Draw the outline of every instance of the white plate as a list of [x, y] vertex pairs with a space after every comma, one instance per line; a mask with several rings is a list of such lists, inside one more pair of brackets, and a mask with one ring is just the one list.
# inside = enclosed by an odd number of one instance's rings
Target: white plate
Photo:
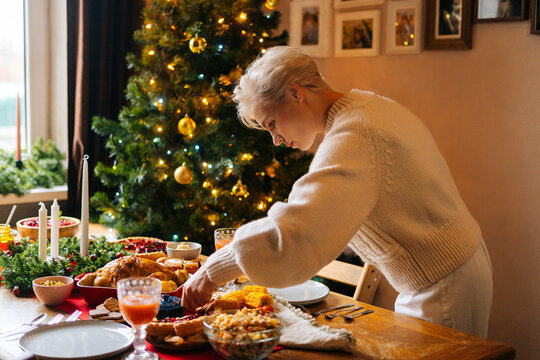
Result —
[[134, 340], [130, 327], [119, 323], [100, 321], [75, 321], [77, 322], [62, 323], [55, 325], [41, 327], [33, 330], [27, 333], [18, 341], [21, 348], [32, 353], [40, 359], [99, 359], [120, 353], [130, 347]]
[[329, 293], [329, 289], [325, 284], [311, 280], [309, 280], [302, 284], [290, 287], [278, 289], [272, 288], [268, 288], [269, 292], [284, 298], [292, 304], [298, 304], [307, 305], [319, 302], [325, 299]]

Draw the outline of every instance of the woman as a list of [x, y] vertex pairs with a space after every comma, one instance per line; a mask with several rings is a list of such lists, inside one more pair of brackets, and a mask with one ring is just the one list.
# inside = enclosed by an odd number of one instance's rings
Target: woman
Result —
[[376, 266], [399, 293], [394, 311], [486, 337], [492, 298], [491, 264], [477, 224], [462, 201], [447, 166], [430, 133], [418, 118], [396, 102], [369, 92], [354, 90], [344, 94], [332, 90], [323, 80], [313, 60], [301, 50], [290, 47], [274, 47], [250, 65], [235, 88], [234, 95], [240, 119], [248, 127], [264, 129], [270, 133], [276, 146], [281, 144], [305, 150], [310, 148], [318, 134], [325, 134], [307, 173], [295, 183], [286, 203], [276, 202], [265, 217], [237, 228], [234, 241], [208, 258], [207, 263], [184, 285], [182, 305], [191, 311], [207, 302], [215, 287], [244, 273], [255, 284], [271, 287], [286, 287], [304, 282], [333, 260], [348, 246], [366, 261]]

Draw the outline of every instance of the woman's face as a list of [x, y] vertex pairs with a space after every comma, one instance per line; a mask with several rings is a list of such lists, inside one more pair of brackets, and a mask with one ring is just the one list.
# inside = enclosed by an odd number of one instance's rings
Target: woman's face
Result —
[[[306, 104], [301, 95], [296, 97], [289, 95], [284, 103], [274, 103], [263, 105], [255, 105], [254, 114], [256, 121], [266, 130], [270, 133], [273, 139], [274, 145], [278, 146], [283, 143], [289, 147], [300, 149], [305, 151], [311, 148], [318, 132], [316, 117], [312, 109]], [[303, 101], [297, 101], [298, 98]]]

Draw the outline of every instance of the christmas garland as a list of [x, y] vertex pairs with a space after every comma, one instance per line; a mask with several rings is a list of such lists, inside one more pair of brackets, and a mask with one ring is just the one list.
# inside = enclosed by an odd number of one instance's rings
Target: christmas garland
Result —
[[110, 243], [104, 238], [90, 242], [88, 256], [80, 256], [80, 241], [77, 237], [60, 238], [59, 255], [60, 259], [43, 262], [38, 256], [38, 244], [23, 238], [20, 243], [13, 242], [9, 244], [9, 250], [0, 253], [0, 260], [2, 284], [8, 287], [17, 296], [28, 293], [32, 291], [32, 280], [43, 276], [60, 275], [74, 277], [82, 273], [95, 271], [109, 262], [124, 255], [124, 245], [117, 243]]
[[65, 154], [60, 152], [51, 140], [44, 142], [43, 139], [38, 137], [29, 155], [23, 154], [21, 170], [16, 165], [15, 156], [14, 152], [8, 152], [0, 149], [0, 194], [13, 194], [20, 196], [37, 187], [48, 188], [55, 185], [61, 185], [66, 183], [66, 171], [62, 161], [66, 158]]

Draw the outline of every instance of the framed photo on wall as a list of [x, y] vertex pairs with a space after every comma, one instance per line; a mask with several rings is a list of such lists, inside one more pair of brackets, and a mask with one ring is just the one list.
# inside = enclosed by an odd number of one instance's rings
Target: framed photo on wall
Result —
[[327, 57], [331, 55], [331, 40], [332, 10], [330, 1], [324, 0], [295, 0], [290, 3], [290, 25], [291, 33], [289, 45], [298, 47], [304, 50], [313, 57]]
[[426, 2], [425, 32], [424, 35], [425, 39], [424, 46], [425, 49], [472, 49], [472, 9], [473, 7], [472, 0], [430, 0]]
[[401, 1], [390, 1], [387, 3], [386, 48], [386, 53], [391, 54], [415, 54], [421, 52], [422, 34], [423, 30], [422, 25], [423, 12], [422, 11], [422, 0], [405, 0]]
[[345, 8], [352, 8], [366, 6], [375, 5], [384, 3], [385, 0], [334, 0], [334, 8], [342, 9]]
[[540, 35], [540, 0], [531, 0], [531, 33], [534, 34]]
[[374, 56], [379, 55], [380, 43], [380, 10], [369, 10], [367, 11], [362, 11], [337, 14], [335, 18], [334, 45], [334, 51], [336, 56], [350, 57], [351, 56]]
[[475, 22], [512, 21], [526, 20], [527, 16], [527, 0], [475, 0]]

